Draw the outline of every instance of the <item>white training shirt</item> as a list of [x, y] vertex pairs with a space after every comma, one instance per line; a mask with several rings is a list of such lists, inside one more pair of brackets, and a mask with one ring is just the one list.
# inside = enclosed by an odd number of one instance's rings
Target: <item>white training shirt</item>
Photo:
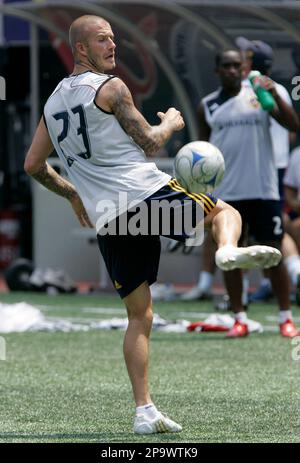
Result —
[[288, 166], [284, 176], [283, 184], [288, 186], [297, 190], [297, 199], [300, 200], [300, 147], [297, 147], [291, 151], [291, 155], [290, 157]]
[[214, 193], [218, 197], [226, 201], [257, 199], [279, 200], [277, 170], [275, 166], [269, 127], [270, 123], [268, 113], [262, 109], [252, 88], [243, 85], [238, 95], [230, 98], [221, 88], [205, 97], [202, 101], [204, 106], [206, 120], [211, 129], [210, 142], [218, 147], [224, 155], [225, 163], [225, 174], [221, 183]]
[[[275, 163], [277, 169], [284, 169], [287, 167], [289, 160], [290, 143], [289, 142], [289, 131], [275, 120], [273, 117], [270, 117], [270, 131]], [[288, 105], [292, 107], [292, 101], [290, 97], [288, 92], [284, 86], [276, 82], [274, 82], [279, 95]], [[251, 89], [252, 87], [249, 79], [244, 79], [242, 83], [243, 86], [249, 86]]]
[[[145, 199], [168, 183], [171, 177], [157, 169], [155, 163], [147, 162], [144, 152], [123, 129], [114, 115], [103, 110], [95, 105], [96, 94], [106, 82], [115, 76], [104, 75], [88, 71], [79, 75], [66, 78], [60, 82], [46, 103], [44, 110], [44, 116], [51, 140], [70, 178], [83, 202], [90, 219], [99, 232], [99, 223], [100, 209], [105, 213], [105, 221], [109, 222], [126, 210], [132, 201], [139, 202]], [[103, 208], [107, 201], [107, 207]]]

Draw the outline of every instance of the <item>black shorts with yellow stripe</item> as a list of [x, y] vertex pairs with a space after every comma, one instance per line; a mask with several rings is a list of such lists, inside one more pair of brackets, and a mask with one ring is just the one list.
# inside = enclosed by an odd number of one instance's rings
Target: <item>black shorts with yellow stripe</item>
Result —
[[[117, 291], [122, 298], [127, 296], [145, 281], [150, 285], [156, 281], [160, 257], [160, 236], [165, 236], [172, 239], [183, 242], [191, 236], [184, 226], [186, 215], [190, 216], [190, 223], [193, 228], [214, 209], [217, 199], [210, 194], [200, 194], [188, 193], [174, 178], [171, 181], [144, 201], [148, 207], [148, 228], [146, 233], [140, 234], [114, 234], [98, 235], [98, 243], [110, 277]], [[174, 205], [176, 207], [156, 209], [157, 204]], [[127, 211], [127, 217], [128, 222], [138, 212]], [[169, 215], [166, 228], [164, 218], [166, 211]], [[159, 211], [155, 215], [153, 211]]]

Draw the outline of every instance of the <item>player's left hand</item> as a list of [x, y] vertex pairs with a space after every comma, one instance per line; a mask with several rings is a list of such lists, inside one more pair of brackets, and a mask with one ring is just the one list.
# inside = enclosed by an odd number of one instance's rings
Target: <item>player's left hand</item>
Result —
[[83, 227], [88, 227], [93, 228], [93, 224], [91, 222], [85, 209], [81, 199], [77, 193], [70, 199], [70, 201], [71, 205], [80, 223]]

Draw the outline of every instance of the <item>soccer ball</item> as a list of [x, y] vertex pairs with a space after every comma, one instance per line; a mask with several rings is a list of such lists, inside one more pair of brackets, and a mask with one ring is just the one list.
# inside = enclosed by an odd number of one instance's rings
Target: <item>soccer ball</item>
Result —
[[181, 186], [191, 193], [208, 193], [213, 191], [220, 183], [223, 178], [225, 170], [225, 164], [223, 156], [220, 150], [212, 144], [204, 141], [196, 141], [184, 145], [178, 152], [175, 158], [175, 176]]

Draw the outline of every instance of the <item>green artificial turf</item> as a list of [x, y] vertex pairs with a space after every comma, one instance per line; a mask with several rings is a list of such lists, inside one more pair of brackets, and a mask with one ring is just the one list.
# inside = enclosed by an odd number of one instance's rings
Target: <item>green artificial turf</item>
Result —
[[[0, 363], [0, 442], [151, 442], [155, 443], [250, 442], [300, 442], [300, 362], [292, 359], [293, 346], [290, 340], [280, 337], [276, 329], [276, 322], [266, 318], [277, 314], [275, 304], [251, 306], [249, 316], [274, 329], [239, 340], [226, 340], [223, 333], [169, 333], [153, 332], [151, 339], [151, 365], [150, 374], [152, 395], [155, 403], [183, 426], [181, 434], [163, 434], [147, 436], [135, 436], [132, 431], [134, 409], [131, 391], [122, 355], [123, 332], [118, 330], [94, 330], [86, 332], [56, 333], [43, 332], [4, 334], [8, 358]], [[118, 309], [115, 316], [125, 317], [122, 303], [117, 297], [68, 295], [53, 297], [29, 294], [7, 294], [0, 298], [5, 303], [24, 301], [40, 308], [46, 316], [77, 319], [91, 318], [99, 320], [114, 317], [114, 312], [96, 313], [93, 309], [99, 307]], [[196, 312], [213, 312], [212, 303], [199, 303], [165, 302], [155, 304], [155, 310], [162, 318], [197, 320]], [[293, 312], [299, 317], [300, 311], [296, 307]]]

